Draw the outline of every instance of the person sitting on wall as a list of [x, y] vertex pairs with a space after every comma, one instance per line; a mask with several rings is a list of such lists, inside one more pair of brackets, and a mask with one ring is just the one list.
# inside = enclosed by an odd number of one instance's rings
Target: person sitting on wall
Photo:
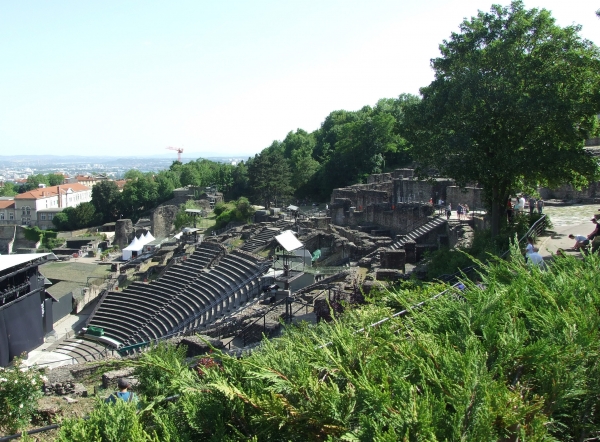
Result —
[[118, 380], [118, 384], [119, 391], [115, 392], [105, 399], [105, 403], [109, 403], [114, 404], [117, 402], [117, 398], [127, 402], [137, 401], [137, 397], [134, 392], [129, 392], [130, 384], [126, 379], [122, 378]]

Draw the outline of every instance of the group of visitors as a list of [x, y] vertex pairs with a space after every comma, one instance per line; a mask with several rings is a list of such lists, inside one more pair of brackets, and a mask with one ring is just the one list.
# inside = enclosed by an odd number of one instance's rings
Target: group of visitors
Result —
[[[456, 210], [458, 220], [462, 220], [469, 212], [469, 206], [466, 204], [458, 204], [458, 206]], [[452, 214], [452, 207], [451, 203], [448, 203], [445, 210], [447, 219], [451, 219], [450, 218]], [[440, 200], [440, 206], [443, 206], [443, 202], [444, 201]]]
[[545, 204], [542, 198], [537, 199], [532, 196], [527, 197], [523, 194], [518, 194], [515, 198], [509, 197], [507, 201], [506, 209], [508, 221], [511, 222], [515, 214], [520, 213], [525, 213], [528, 208], [528, 210], [530, 215], [537, 211], [537, 213], [542, 214], [543, 210]]

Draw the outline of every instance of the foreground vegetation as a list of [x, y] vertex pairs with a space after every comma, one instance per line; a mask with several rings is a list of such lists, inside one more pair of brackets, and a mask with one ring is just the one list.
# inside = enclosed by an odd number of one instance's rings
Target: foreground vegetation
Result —
[[[510, 262], [499, 261], [483, 268], [481, 287], [468, 283], [465, 292], [451, 292], [402, 319], [395, 319], [357, 334], [355, 330], [437, 293], [440, 286], [424, 286], [416, 290], [400, 288], [372, 299], [371, 304], [345, 314], [332, 323], [288, 328], [284, 336], [269, 342], [247, 357], [238, 359], [216, 352], [188, 366], [181, 350], [162, 345], [145, 354], [137, 364], [142, 400], [139, 415], [131, 412], [136, 405], [119, 404], [128, 411], [130, 440], [208, 441], [261, 440], [414, 440], [582, 440], [599, 435], [600, 421], [596, 410], [599, 399], [600, 368], [598, 363], [599, 297], [598, 256], [588, 256], [582, 261], [560, 257], [547, 272], [526, 266], [516, 249]], [[120, 420], [115, 419], [115, 410], [99, 404], [92, 419], [67, 421], [60, 434], [61, 440], [119, 440]], [[160, 402], [168, 395], [181, 394], [177, 402]]]
[[[520, 213], [514, 216], [511, 223], [505, 223], [498, 235], [492, 236], [491, 229], [474, 230], [472, 243], [464, 248], [454, 248], [444, 247], [428, 254], [424, 262], [427, 269], [427, 278], [431, 280], [438, 279], [442, 276], [455, 274], [459, 271], [475, 264], [477, 260], [487, 260], [489, 256], [499, 256], [509, 249], [510, 242], [516, 238], [522, 238], [535, 223], [540, 219], [541, 215], [537, 213], [533, 214]], [[545, 229], [553, 228], [550, 218], [546, 214], [545, 223]]]

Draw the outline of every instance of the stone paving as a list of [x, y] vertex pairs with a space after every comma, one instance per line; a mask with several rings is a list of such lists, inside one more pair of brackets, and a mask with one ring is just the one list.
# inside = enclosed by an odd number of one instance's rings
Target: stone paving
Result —
[[543, 211], [549, 216], [553, 227], [550, 228], [549, 235], [538, 239], [538, 246], [540, 250], [540, 254], [545, 257], [550, 257], [557, 252], [558, 249], [562, 249], [568, 254], [575, 256], [581, 256], [580, 252], [570, 251], [576, 241], [568, 238], [568, 234], [580, 234], [586, 236], [594, 230], [594, 225], [590, 220], [595, 214], [599, 214], [599, 207], [596, 203], [591, 205], [547, 206]]
[[586, 205], [553, 206], [545, 206], [544, 211], [550, 218], [555, 229], [566, 226], [573, 226], [583, 224], [588, 224], [594, 214], [600, 214], [599, 210], [600, 208], [599, 204]]

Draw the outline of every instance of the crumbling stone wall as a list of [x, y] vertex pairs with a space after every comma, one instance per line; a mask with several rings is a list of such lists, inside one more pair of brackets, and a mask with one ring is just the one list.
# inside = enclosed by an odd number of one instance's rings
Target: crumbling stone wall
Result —
[[467, 204], [471, 210], [480, 209], [484, 209], [483, 198], [483, 189], [471, 187], [461, 188], [454, 186], [449, 186], [447, 189], [447, 202], [451, 203], [453, 210], [460, 204]]
[[393, 184], [391, 181], [383, 184], [374, 184], [366, 185], [362, 184], [333, 190], [331, 198], [331, 204], [334, 204], [337, 199], [346, 199], [350, 200], [352, 206], [360, 210], [364, 209], [367, 205], [385, 203], [391, 202]]
[[12, 253], [12, 250], [15, 238], [16, 232], [16, 228], [15, 224], [10, 226], [0, 226], [0, 254], [6, 255]]
[[370, 175], [367, 179], [367, 184], [379, 183], [383, 183], [392, 181], [392, 174], [390, 173], [384, 173], [380, 174], [374, 174]]
[[161, 206], [155, 209], [152, 214], [152, 233], [155, 238], [168, 236], [174, 229], [174, 221], [179, 210], [178, 206], [169, 205], [167, 206]]
[[369, 205], [362, 211], [354, 210], [349, 199], [336, 199], [334, 204], [330, 208], [332, 216], [332, 223], [339, 226], [350, 226], [354, 228], [361, 226], [368, 225], [373, 226], [373, 230], [377, 230], [376, 226], [388, 229], [391, 236], [399, 234], [405, 234], [427, 221], [427, 218], [433, 214], [434, 208], [428, 204], [385, 204]]
[[590, 185], [579, 190], [575, 189], [572, 185], [566, 184], [555, 189], [543, 188], [538, 189], [541, 197], [544, 199], [556, 199], [570, 201], [596, 203], [600, 198], [600, 182], [595, 182], [590, 184]]
[[446, 178], [438, 178], [432, 181], [417, 180], [411, 177], [407, 178], [401, 178], [394, 180], [394, 200], [396, 203], [427, 202], [431, 199], [436, 205], [440, 199], [447, 202], [447, 188], [455, 183], [451, 180]]
[[116, 221], [115, 228], [115, 236], [112, 244], [118, 245], [121, 250], [127, 246], [133, 239], [134, 231], [133, 222], [129, 219], [120, 219]]

